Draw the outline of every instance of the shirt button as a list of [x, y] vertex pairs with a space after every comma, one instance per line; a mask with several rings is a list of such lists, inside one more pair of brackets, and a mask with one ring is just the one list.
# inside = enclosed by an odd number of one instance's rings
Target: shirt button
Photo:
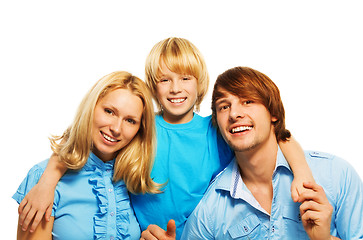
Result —
[[112, 236], [110, 236], [110, 240], [114, 240], [114, 237]]
[[111, 193], [113, 191], [112, 187], [111, 189], [110, 187], [108, 191]]
[[114, 216], [114, 212], [111, 212], [110, 215], [113, 216]]
[[276, 231], [275, 230], [275, 227], [273, 225], [272, 227], [272, 232]]

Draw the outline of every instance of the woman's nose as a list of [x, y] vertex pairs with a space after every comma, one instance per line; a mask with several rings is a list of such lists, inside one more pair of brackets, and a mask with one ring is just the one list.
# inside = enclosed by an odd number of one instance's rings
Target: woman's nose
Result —
[[110, 130], [112, 134], [116, 137], [120, 135], [122, 127], [122, 120], [120, 119], [114, 119], [114, 120], [110, 125]]

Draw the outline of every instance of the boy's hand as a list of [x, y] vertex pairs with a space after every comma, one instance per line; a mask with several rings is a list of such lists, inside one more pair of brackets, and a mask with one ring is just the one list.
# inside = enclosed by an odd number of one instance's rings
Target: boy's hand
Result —
[[176, 227], [175, 222], [174, 220], [170, 220], [167, 225], [167, 231], [163, 230], [163, 229], [156, 225], [149, 225], [147, 229], [146, 230], [142, 232], [140, 240], [156, 240], [154, 239], [163, 240], [175, 240], [176, 238]]
[[312, 175], [313, 174], [307, 173], [304, 176], [304, 178], [294, 177], [294, 178], [291, 184], [291, 195], [292, 199], [294, 202], [298, 202], [300, 194], [308, 190], [303, 186], [304, 182], [308, 182], [315, 183], [315, 181]]
[[294, 171], [294, 178], [291, 185], [291, 195], [292, 199], [294, 202], [298, 202], [300, 194], [301, 194], [309, 189], [304, 187], [304, 183], [310, 182], [311, 183], [315, 183], [315, 181], [311, 171], [310, 170], [307, 165], [308, 170], [303, 168], [298, 170], [300, 171]]
[[34, 232], [37, 227], [41, 221], [45, 213], [45, 220], [49, 221], [51, 216], [54, 198], [54, 189], [50, 189], [50, 187], [45, 185], [45, 186], [40, 182], [34, 186], [28, 193], [21, 202], [18, 208], [19, 216], [19, 225], [21, 225], [23, 231], [27, 230], [30, 224], [31, 224], [30, 232]]

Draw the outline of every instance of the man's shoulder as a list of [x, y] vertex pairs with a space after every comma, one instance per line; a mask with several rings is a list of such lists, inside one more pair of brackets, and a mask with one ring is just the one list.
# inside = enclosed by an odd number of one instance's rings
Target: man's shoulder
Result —
[[358, 175], [353, 167], [347, 161], [342, 158], [332, 154], [323, 152], [315, 151], [305, 151], [305, 156], [308, 163], [315, 179], [317, 183], [323, 187], [327, 195], [334, 199], [340, 194], [342, 188], [344, 188], [352, 182], [356, 184], [361, 183]]
[[308, 158], [315, 159], [334, 159], [335, 157], [336, 156], [329, 153], [319, 151], [311, 150], [306, 150], [305, 153], [306, 156], [308, 156]]
[[305, 156], [311, 168], [318, 167], [331, 167], [335, 169], [337, 168], [342, 170], [348, 168], [352, 168], [350, 164], [345, 160], [342, 158], [332, 154], [324, 152], [311, 150], [307, 150], [309, 151], [305, 151]]

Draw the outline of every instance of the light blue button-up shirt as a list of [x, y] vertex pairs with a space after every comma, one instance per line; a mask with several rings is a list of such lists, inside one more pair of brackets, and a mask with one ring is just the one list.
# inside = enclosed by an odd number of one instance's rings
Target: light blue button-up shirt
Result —
[[[88, 239], [100, 239], [135, 240], [140, 238], [141, 231], [131, 205], [125, 183], [121, 180], [117, 182], [113, 182], [113, 176], [114, 160], [104, 162], [91, 152], [88, 160], [84, 167], [78, 171], [68, 170], [66, 174], [61, 178], [56, 187], [55, 192], [52, 215], [54, 219], [52, 234], [52, 239], [56, 240], [61, 239], [73, 240]], [[19, 187], [13, 197], [19, 204], [25, 196], [39, 180], [47, 165], [48, 159], [34, 166], [30, 171]]]
[[[219, 175], [215, 179], [197, 207], [190, 216], [183, 232], [182, 239], [309, 239], [303, 227], [299, 211], [300, 204], [292, 201], [290, 189], [293, 178], [293, 174], [283, 155], [279, 149], [272, 181], [273, 191], [271, 214], [267, 213], [260, 205], [242, 181], [236, 161], [232, 161], [226, 169]], [[355, 170], [345, 161], [332, 155], [318, 152], [306, 152], [306, 158], [313, 173], [316, 182], [323, 187], [330, 203], [334, 208], [331, 225], [331, 234], [342, 239], [363, 239], [363, 184]]]

